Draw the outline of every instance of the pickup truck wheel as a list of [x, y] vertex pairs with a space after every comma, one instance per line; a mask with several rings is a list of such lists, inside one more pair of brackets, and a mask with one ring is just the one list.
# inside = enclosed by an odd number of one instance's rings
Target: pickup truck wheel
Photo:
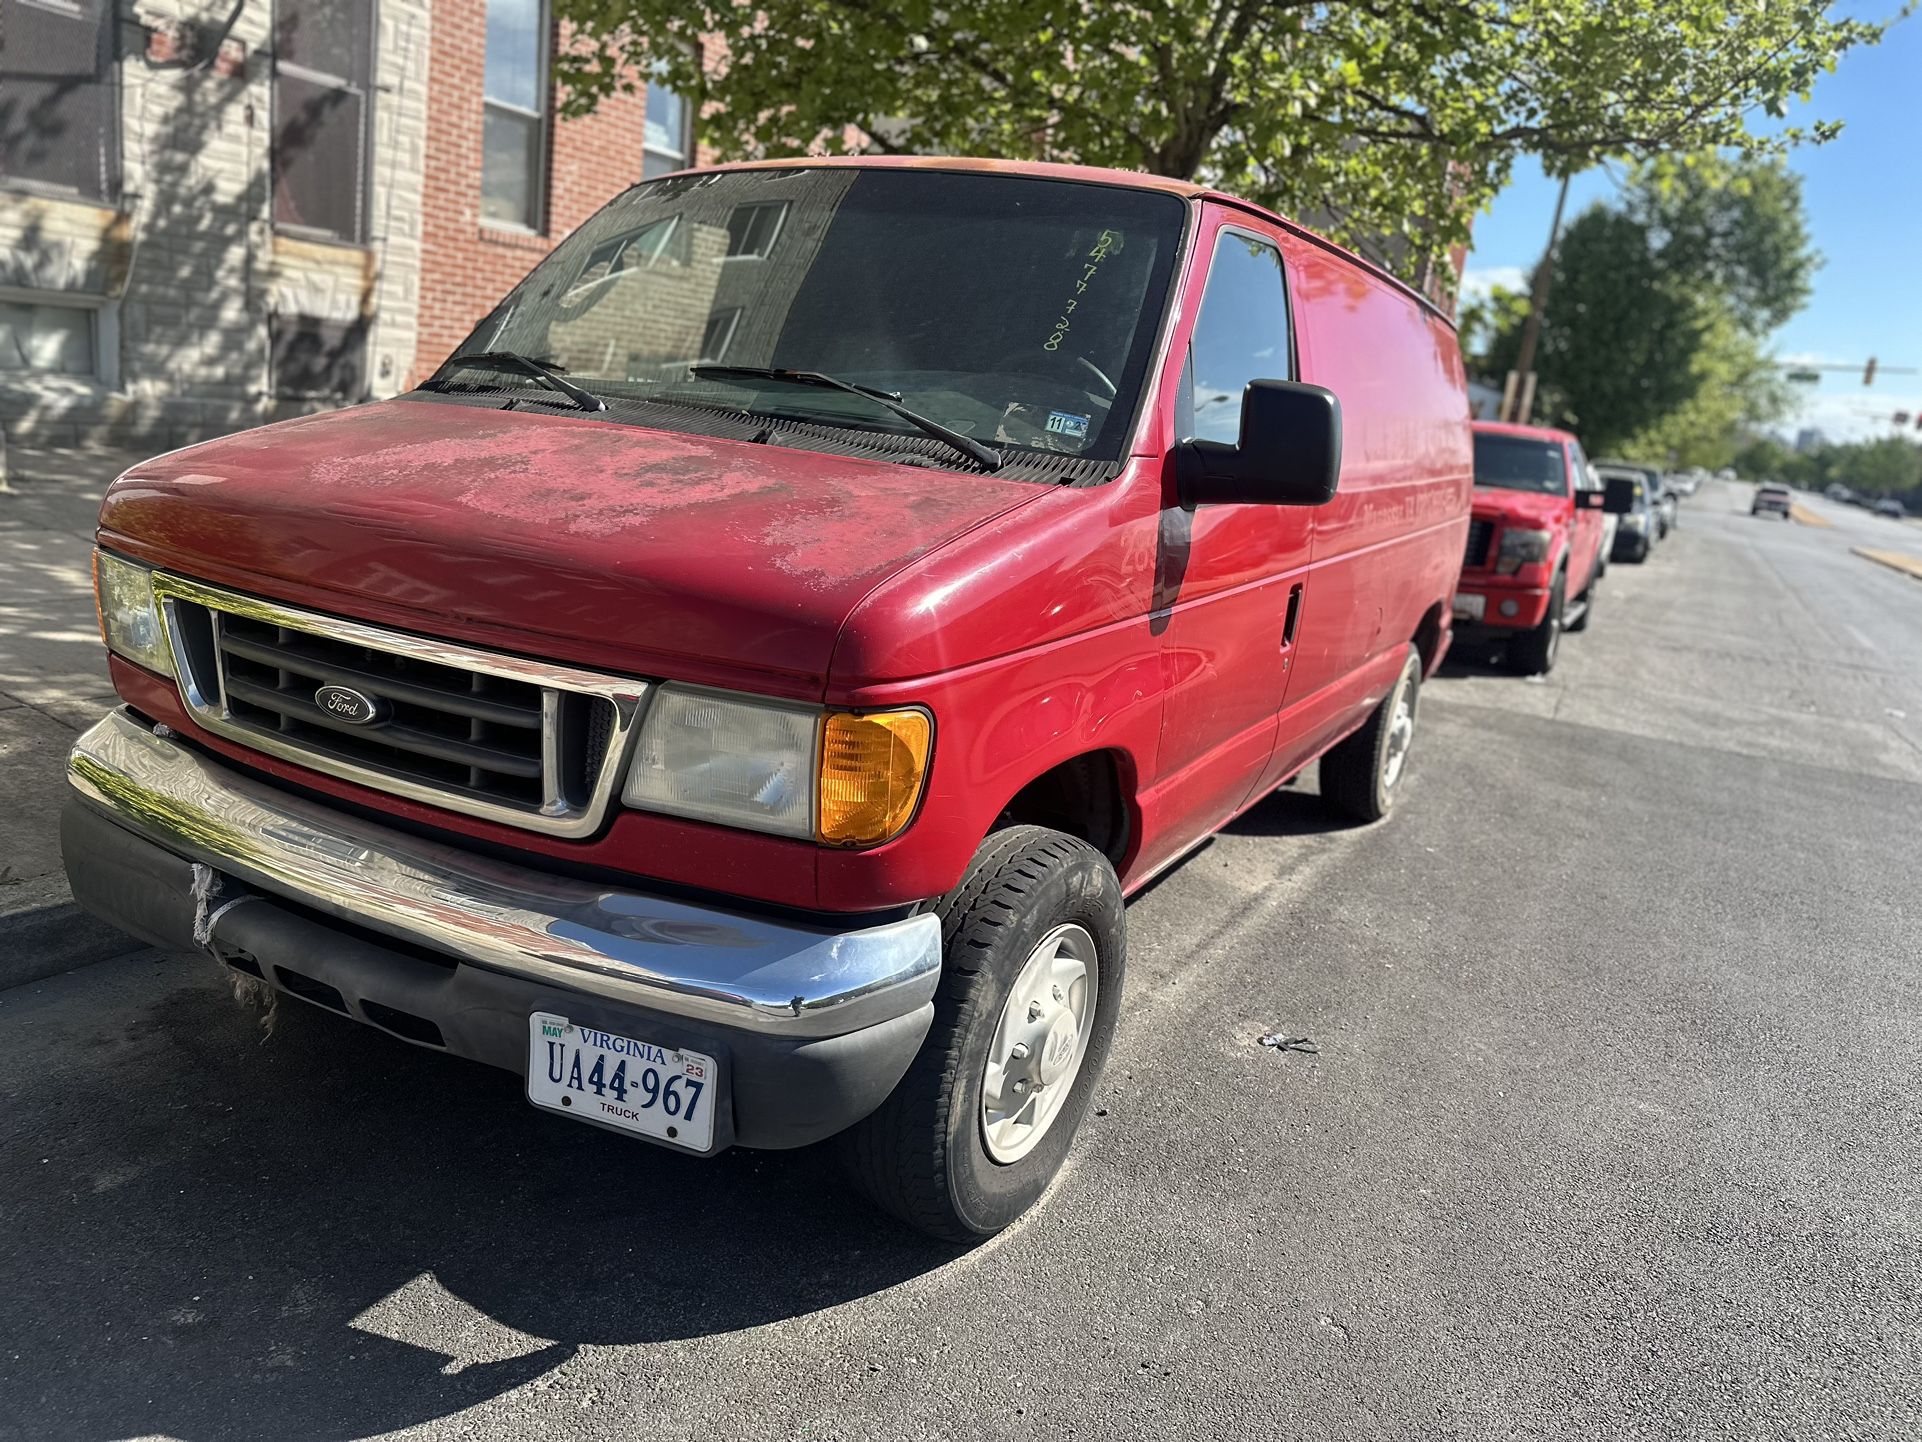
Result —
[[1566, 573], [1558, 573], [1552, 585], [1547, 610], [1541, 623], [1531, 631], [1515, 637], [1508, 643], [1507, 658], [1509, 669], [1523, 675], [1547, 674], [1552, 670], [1559, 653], [1565, 603]]
[[1121, 886], [1107, 858], [1078, 838], [1038, 826], [1017, 826], [992, 835], [977, 854], [962, 884], [938, 904], [944, 938], [944, 971], [929, 1035], [907, 1073], [879, 1109], [842, 1136], [840, 1151], [852, 1184], [880, 1208], [924, 1233], [968, 1243], [996, 1233], [1018, 1218], [1040, 1198], [1063, 1164], [1111, 1044], [1126, 957]]
[[1390, 813], [1415, 732], [1421, 679], [1421, 656], [1412, 647], [1396, 684], [1360, 729], [1331, 749], [1320, 762], [1320, 788], [1323, 799], [1341, 814], [1366, 823], [1381, 819]]

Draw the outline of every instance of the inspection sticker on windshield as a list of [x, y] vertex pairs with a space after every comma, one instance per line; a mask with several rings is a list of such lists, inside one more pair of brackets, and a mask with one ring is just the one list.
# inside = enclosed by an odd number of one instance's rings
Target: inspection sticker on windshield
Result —
[[1091, 420], [1090, 416], [1051, 410], [1044, 427], [1048, 433], [1059, 435], [1075, 441], [1086, 441]]
[[712, 1058], [576, 1024], [561, 1016], [537, 1012], [530, 1015], [530, 1050], [526, 1092], [533, 1105], [704, 1152], [712, 1144], [717, 1066]]

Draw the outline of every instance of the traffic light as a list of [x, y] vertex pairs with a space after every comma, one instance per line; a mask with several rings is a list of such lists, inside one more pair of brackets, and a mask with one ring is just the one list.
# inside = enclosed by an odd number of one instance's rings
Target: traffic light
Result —
[[1876, 373], [1877, 361], [1875, 357], [1871, 356], [1866, 363], [1863, 378], [1864, 387], [1872, 385]]

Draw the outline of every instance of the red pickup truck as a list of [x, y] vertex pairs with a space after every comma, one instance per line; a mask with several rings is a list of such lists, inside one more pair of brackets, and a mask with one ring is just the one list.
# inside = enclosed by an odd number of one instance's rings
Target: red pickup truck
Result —
[[1473, 426], [1475, 488], [1460, 586], [1454, 600], [1453, 617], [1464, 641], [1504, 640], [1508, 664], [1523, 675], [1544, 674], [1554, 668], [1563, 631], [1579, 632], [1587, 626], [1603, 570], [1604, 512], [1625, 513], [1633, 497], [1596, 478], [1575, 436], [1556, 429], [1477, 421]]
[[133, 933], [413, 1042], [517, 1071], [537, 1107], [691, 1153], [800, 1146], [839, 1134], [855, 1182], [903, 1220], [951, 1238], [993, 1233], [1038, 1198], [1071, 1145], [1121, 1013], [1125, 897], [1318, 757], [1321, 794], [1352, 818], [1382, 817], [1403, 783], [1422, 679], [1442, 660], [1469, 513], [1470, 449], [1462, 368], [1451, 323], [1387, 276], [1268, 212], [1198, 186], [1115, 172], [946, 160], [721, 167], [637, 185], [576, 230], [491, 312], [454, 359], [410, 395], [202, 444], [132, 468], [109, 490], [98, 527], [97, 592], [120, 707], [74, 747], [65, 857], [76, 897]]

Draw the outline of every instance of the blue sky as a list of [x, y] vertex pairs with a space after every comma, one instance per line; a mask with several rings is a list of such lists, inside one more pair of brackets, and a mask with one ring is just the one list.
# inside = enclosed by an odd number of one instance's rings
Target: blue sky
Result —
[[[1847, 124], [1840, 138], [1827, 146], [1794, 151], [1788, 162], [1805, 179], [1804, 200], [1815, 245], [1825, 258], [1808, 307], [1773, 338], [1777, 355], [1852, 363], [1874, 355], [1882, 365], [1922, 368], [1922, 15], [1895, 26], [1879, 47], [1851, 52], [1792, 119], [1841, 119]], [[1496, 283], [1517, 285], [1541, 252], [1552, 215], [1556, 188], [1530, 160], [1518, 166], [1512, 183], [1477, 222], [1464, 288]], [[1815, 424], [1836, 440], [1891, 434], [1890, 415], [1898, 409], [1922, 414], [1922, 374], [1880, 377], [1866, 390], [1857, 374], [1830, 373], [1818, 387], [1798, 388], [1802, 406], [1781, 428]], [[1568, 216], [1614, 193], [1622, 169], [1582, 174], [1571, 186]], [[1877, 4], [1854, 11], [1865, 19], [1894, 13]]]

